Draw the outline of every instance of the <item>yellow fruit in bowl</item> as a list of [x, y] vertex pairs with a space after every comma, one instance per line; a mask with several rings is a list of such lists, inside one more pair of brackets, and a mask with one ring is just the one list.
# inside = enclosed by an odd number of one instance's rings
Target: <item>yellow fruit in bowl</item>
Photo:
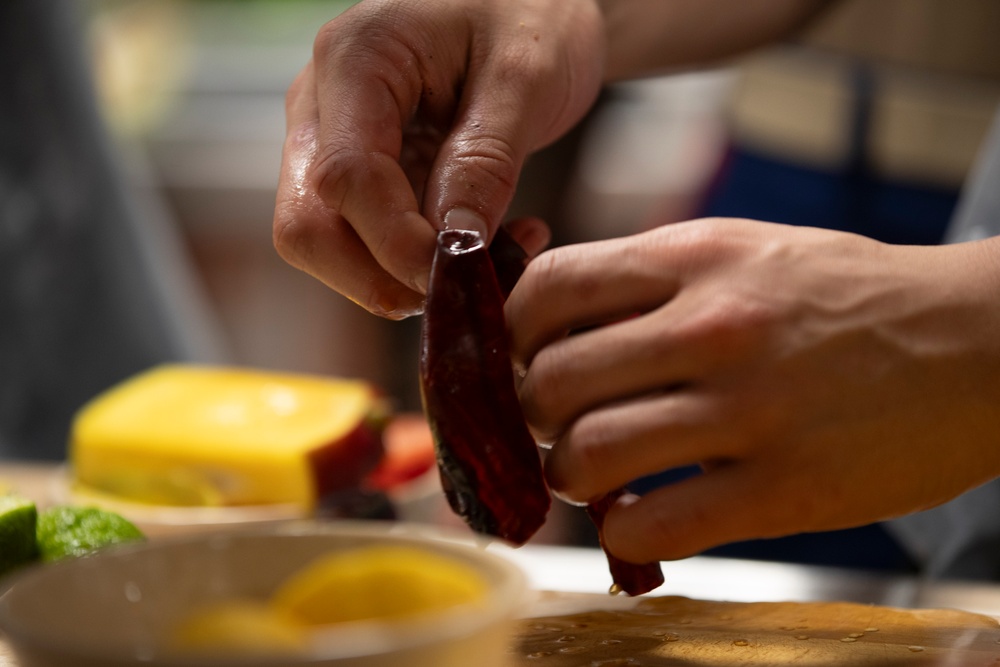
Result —
[[305, 649], [305, 637], [301, 628], [278, 613], [266, 603], [249, 600], [232, 600], [204, 607], [185, 617], [174, 630], [170, 644], [178, 650], [191, 653], [257, 654], [298, 653]]
[[439, 611], [460, 605], [477, 603], [485, 599], [488, 586], [482, 576], [467, 564], [426, 550], [402, 546], [374, 546], [363, 549], [333, 553], [315, 561], [291, 577], [273, 596], [272, 605], [282, 615], [304, 625], [312, 626], [375, 619], [396, 619], [423, 613]]

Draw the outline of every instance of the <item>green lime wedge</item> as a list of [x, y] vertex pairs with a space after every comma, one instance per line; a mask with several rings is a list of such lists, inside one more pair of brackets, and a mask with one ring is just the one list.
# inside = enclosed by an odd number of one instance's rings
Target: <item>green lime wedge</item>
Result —
[[13, 495], [0, 496], [0, 576], [35, 559], [37, 555], [36, 537], [37, 510], [34, 503], [29, 500]]
[[91, 507], [59, 506], [44, 511], [38, 516], [37, 535], [38, 550], [44, 563], [70, 556], [80, 556], [111, 545], [142, 540], [144, 536], [140, 530], [127, 520], [115, 513]]

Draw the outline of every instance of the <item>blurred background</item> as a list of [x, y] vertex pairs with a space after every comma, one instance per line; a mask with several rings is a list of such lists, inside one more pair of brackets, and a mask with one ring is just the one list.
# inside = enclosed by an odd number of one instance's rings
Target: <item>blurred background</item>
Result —
[[[370, 378], [385, 387], [406, 410], [420, 408], [416, 384], [416, 322], [388, 323], [370, 315], [282, 261], [271, 245], [271, 221], [284, 127], [284, 92], [309, 57], [317, 29], [353, 3], [343, 0], [92, 0], [88, 30], [102, 110], [115, 136], [134, 163], [141, 162], [180, 231], [218, 325], [222, 344], [232, 361], [259, 367]], [[593, 115], [576, 133], [531, 159], [511, 214], [536, 213], [554, 223], [559, 244], [642, 229], [654, 215], [658, 221], [685, 218], [693, 208], [693, 199], [716, 164], [723, 139], [719, 113], [731, 76], [715, 71], [627, 84], [609, 90]]]

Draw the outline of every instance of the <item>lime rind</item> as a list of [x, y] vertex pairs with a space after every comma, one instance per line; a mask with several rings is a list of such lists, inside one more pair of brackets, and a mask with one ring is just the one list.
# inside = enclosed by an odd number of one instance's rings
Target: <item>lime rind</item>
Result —
[[50, 562], [73, 556], [82, 556], [102, 548], [118, 544], [144, 540], [144, 534], [133, 524], [117, 514], [92, 507], [59, 506], [48, 509], [39, 515], [37, 529], [37, 542], [39, 554], [43, 562]]
[[0, 577], [13, 570], [34, 560], [37, 556], [36, 530], [38, 515], [36, 505], [29, 500], [13, 495], [0, 496], [0, 558]]

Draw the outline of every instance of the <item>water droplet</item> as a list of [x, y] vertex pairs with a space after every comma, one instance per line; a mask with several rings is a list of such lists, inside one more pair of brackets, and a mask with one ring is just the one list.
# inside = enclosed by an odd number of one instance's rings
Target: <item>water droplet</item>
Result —
[[860, 638], [864, 636], [864, 633], [856, 632], [855, 633], [851, 633], [847, 636], [855, 639]]
[[527, 659], [538, 659], [549, 656], [550, 656], [552, 652], [541, 651], [533, 653], [527, 655]]
[[589, 650], [584, 646], [570, 646], [559, 649], [559, 653], [568, 654], [572, 654], [579, 653]]
[[913, 645], [912, 646], [908, 646], [908, 650], [912, 652], [921, 652], [925, 650], [925, 647], [921, 646]]
[[127, 601], [135, 603], [141, 601], [142, 597], [142, 591], [136, 583], [132, 582], [127, 582], [124, 587], [124, 594]]
[[852, 643], [857, 641], [857, 638], [849, 636], [845, 636], [847, 637], [843, 637], [839, 640], [842, 642], [848, 643]]
[[732, 642], [733, 646], [737, 646], [744, 647], [749, 645], [749, 641], [745, 639], [737, 639]]
[[576, 637], [571, 635], [566, 635], [557, 639], [556, 641], [562, 643], [567, 643], [572, 642], [576, 640]]
[[865, 632], [878, 632], [879, 630], [879, 628], [875, 627], [869, 627], [865, 629]]
[[662, 641], [666, 643], [676, 642], [680, 640], [680, 636], [675, 634], [669, 634], [662, 637]]
[[617, 595], [623, 592], [623, 588], [617, 583], [613, 583], [610, 587], [608, 591], [610, 595]]
[[798, 640], [808, 640], [810, 636], [802, 634], [798, 634], [800, 635], [795, 635], [795, 639]]
[[599, 644], [606, 645], [613, 645], [622, 643], [622, 640], [611, 638], [600, 640]]

